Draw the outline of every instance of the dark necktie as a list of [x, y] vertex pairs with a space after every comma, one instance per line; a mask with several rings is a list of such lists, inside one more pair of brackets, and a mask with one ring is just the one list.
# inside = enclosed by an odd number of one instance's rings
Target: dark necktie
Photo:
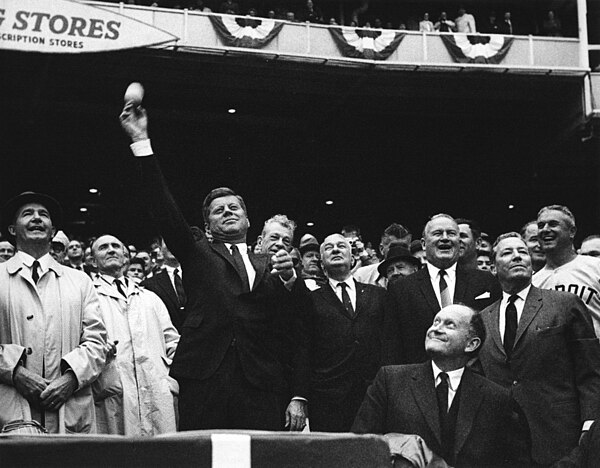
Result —
[[[456, 419], [456, 401], [453, 401], [453, 405], [449, 409], [449, 377], [447, 373], [443, 372], [439, 373], [440, 382], [436, 388], [436, 394], [438, 402], [442, 448], [442, 456], [449, 464], [454, 465], [453, 460], [454, 435]], [[458, 392], [455, 396], [455, 400], [458, 398]]]
[[38, 270], [40, 266], [40, 265], [39, 261], [35, 260], [34, 261], [31, 268], [31, 276], [35, 283], [37, 283], [39, 279], [39, 274]]
[[119, 279], [115, 279], [114, 282], [114, 283], [118, 290], [121, 295], [125, 298], [127, 298], [127, 296], [123, 288], [123, 284], [122, 283]]
[[442, 308], [452, 304], [452, 299], [450, 295], [450, 291], [446, 282], [445, 277], [447, 274], [444, 270], [440, 270], [439, 274], [440, 278], [439, 280], [439, 284], [441, 303]]
[[177, 267], [174, 271], [174, 281], [176, 293], [178, 298], [180, 307], [184, 307], [186, 303], [187, 298], [184, 290], [181, 277], [178, 269]]
[[243, 285], [246, 292], [250, 291], [248, 275], [246, 269], [243, 259], [236, 244], [231, 244], [231, 251], [234, 263], [242, 280]]
[[351, 316], [354, 316], [354, 310], [349, 294], [347, 290], [348, 285], [346, 283], [342, 282], [337, 284], [341, 288], [342, 294], [342, 302], [345, 308]]
[[439, 375], [441, 381], [436, 388], [436, 393], [438, 402], [438, 406], [440, 417], [440, 421], [443, 427], [443, 425], [448, 412], [448, 383], [449, 377], [447, 373], [441, 372]]
[[517, 310], [514, 302], [518, 299], [518, 295], [513, 295], [509, 298], [505, 313], [505, 322], [504, 343], [504, 347], [507, 357], [510, 358], [514, 345], [517, 329], [518, 324], [517, 317]]

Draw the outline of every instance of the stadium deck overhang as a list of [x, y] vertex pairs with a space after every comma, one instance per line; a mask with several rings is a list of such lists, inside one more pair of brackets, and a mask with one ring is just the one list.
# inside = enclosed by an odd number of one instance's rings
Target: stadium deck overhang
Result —
[[[400, 221], [417, 233], [428, 216], [439, 211], [478, 219], [490, 233], [516, 228], [534, 216], [541, 205], [560, 202], [571, 206], [578, 218], [581, 233], [598, 231], [598, 144], [583, 125], [583, 74], [491, 72], [475, 68], [412, 67], [389, 69], [373, 66], [335, 66], [321, 61], [281, 59], [269, 54], [174, 49], [143, 49], [114, 53], [71, 56], [0, 52], [1, 82], [2, 199], [24, 190], [43, 190], [53, 194], [66, 206], [71, 231], [83, 235], [106, 231], [140, 242], [152, 230], [136, 176], [136, 166], [117, 121], [127, 83], [140, 80], [147, 90], [144, 104], [150, 115], [153, 146], [161, 156], [167, 177], [189, 220], [201, 224], [195, 207], [209, 188], [229, 184], [245, 196], [253, 222], [251, 237], [258, 234], [263, 220], [281, 211], [300, 222], [299, 234], [309, 231], [321, 236], [351, 222], [361, 226], [365, 237], [376, 242], [378, 234], [390, 221]], [[99, 187], [101, 195], [88, 194], [89, 187]]]

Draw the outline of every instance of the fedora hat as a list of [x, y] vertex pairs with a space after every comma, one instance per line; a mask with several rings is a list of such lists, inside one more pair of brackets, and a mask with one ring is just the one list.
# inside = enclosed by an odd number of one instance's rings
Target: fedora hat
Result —
[[378, 267], [378, 271], [383, 277], [387, 277], [387, 269], [389, 265], [395, 261], [401, 260], [405, 260], [417, 267], [420, 267], [420, 260], [413, 256], [410, 252], [404, 245], [400, 244], [392, 244], [388, 252], [384, 261], [380, 263]]
[[1, 227], [3, 235], [10, 239], [14, 237], [8, 232], [8, 228], [14, 221], [16, 214], [21, 207], [30, 203], [37, 203], [43, 206], [49, 211], [52, 223], [56, 229], [62, 222], [62, 210], [58, 202], [50, 196], [45, 194], [29, 191], [24, 192], [9, 200], [4, 206], [2, 210], [2, 214]]

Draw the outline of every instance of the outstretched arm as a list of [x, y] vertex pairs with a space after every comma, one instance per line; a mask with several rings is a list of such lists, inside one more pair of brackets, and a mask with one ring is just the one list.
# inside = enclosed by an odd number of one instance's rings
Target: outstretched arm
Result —
[[173, 254], [181, 261], [187, 257], [190, 249], [194, 246], [194, 240], [190, 228], [173, 197], [167, 185], [157, 160], [153, 153], [150, 143], [148, 131], [148, 117], [145, 109], [140, 106], [136, 106], [133, 102], [128, 102], [124, 107], [120, 117], [121, 126], [132, 142], [131, 148], [135, 155], [139, 157], [141, 170], [143, 195], [150, 203], [150, 208], [159, 225], [161, 233], [167, 245]]

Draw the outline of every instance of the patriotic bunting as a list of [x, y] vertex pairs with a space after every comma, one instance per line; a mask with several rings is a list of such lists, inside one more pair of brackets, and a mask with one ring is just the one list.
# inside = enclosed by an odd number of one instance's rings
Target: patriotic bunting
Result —
[[221, 39], [227, 46], [251, 48], [262, 48], [275, 38], [279, 33], [283, 26], [283, 22], [276, 22], [270, 19], [260, 19], [248, 17], [237, 17], [228, 15], [216, 16], [209, 16], [213, 26]]
[[498, 35], [482, 36], [472, 36], [464, 34], [457, 34], [451, 35], [443, 34], [441, 37], [449, 52], [455, 62], [466, 63], [493, 64], [499, 64], [504, 59], [512, 44], [513, 38], [509, 36]]
[[348, 57], [369, 59], [374, 60], [386, 60], [396, 49], [406, 34], [397, 32], [390, 30], [381, 30], [363, 29], [348, 27], [340, 28], [329, 28], [331, 34], [343, 55]]

